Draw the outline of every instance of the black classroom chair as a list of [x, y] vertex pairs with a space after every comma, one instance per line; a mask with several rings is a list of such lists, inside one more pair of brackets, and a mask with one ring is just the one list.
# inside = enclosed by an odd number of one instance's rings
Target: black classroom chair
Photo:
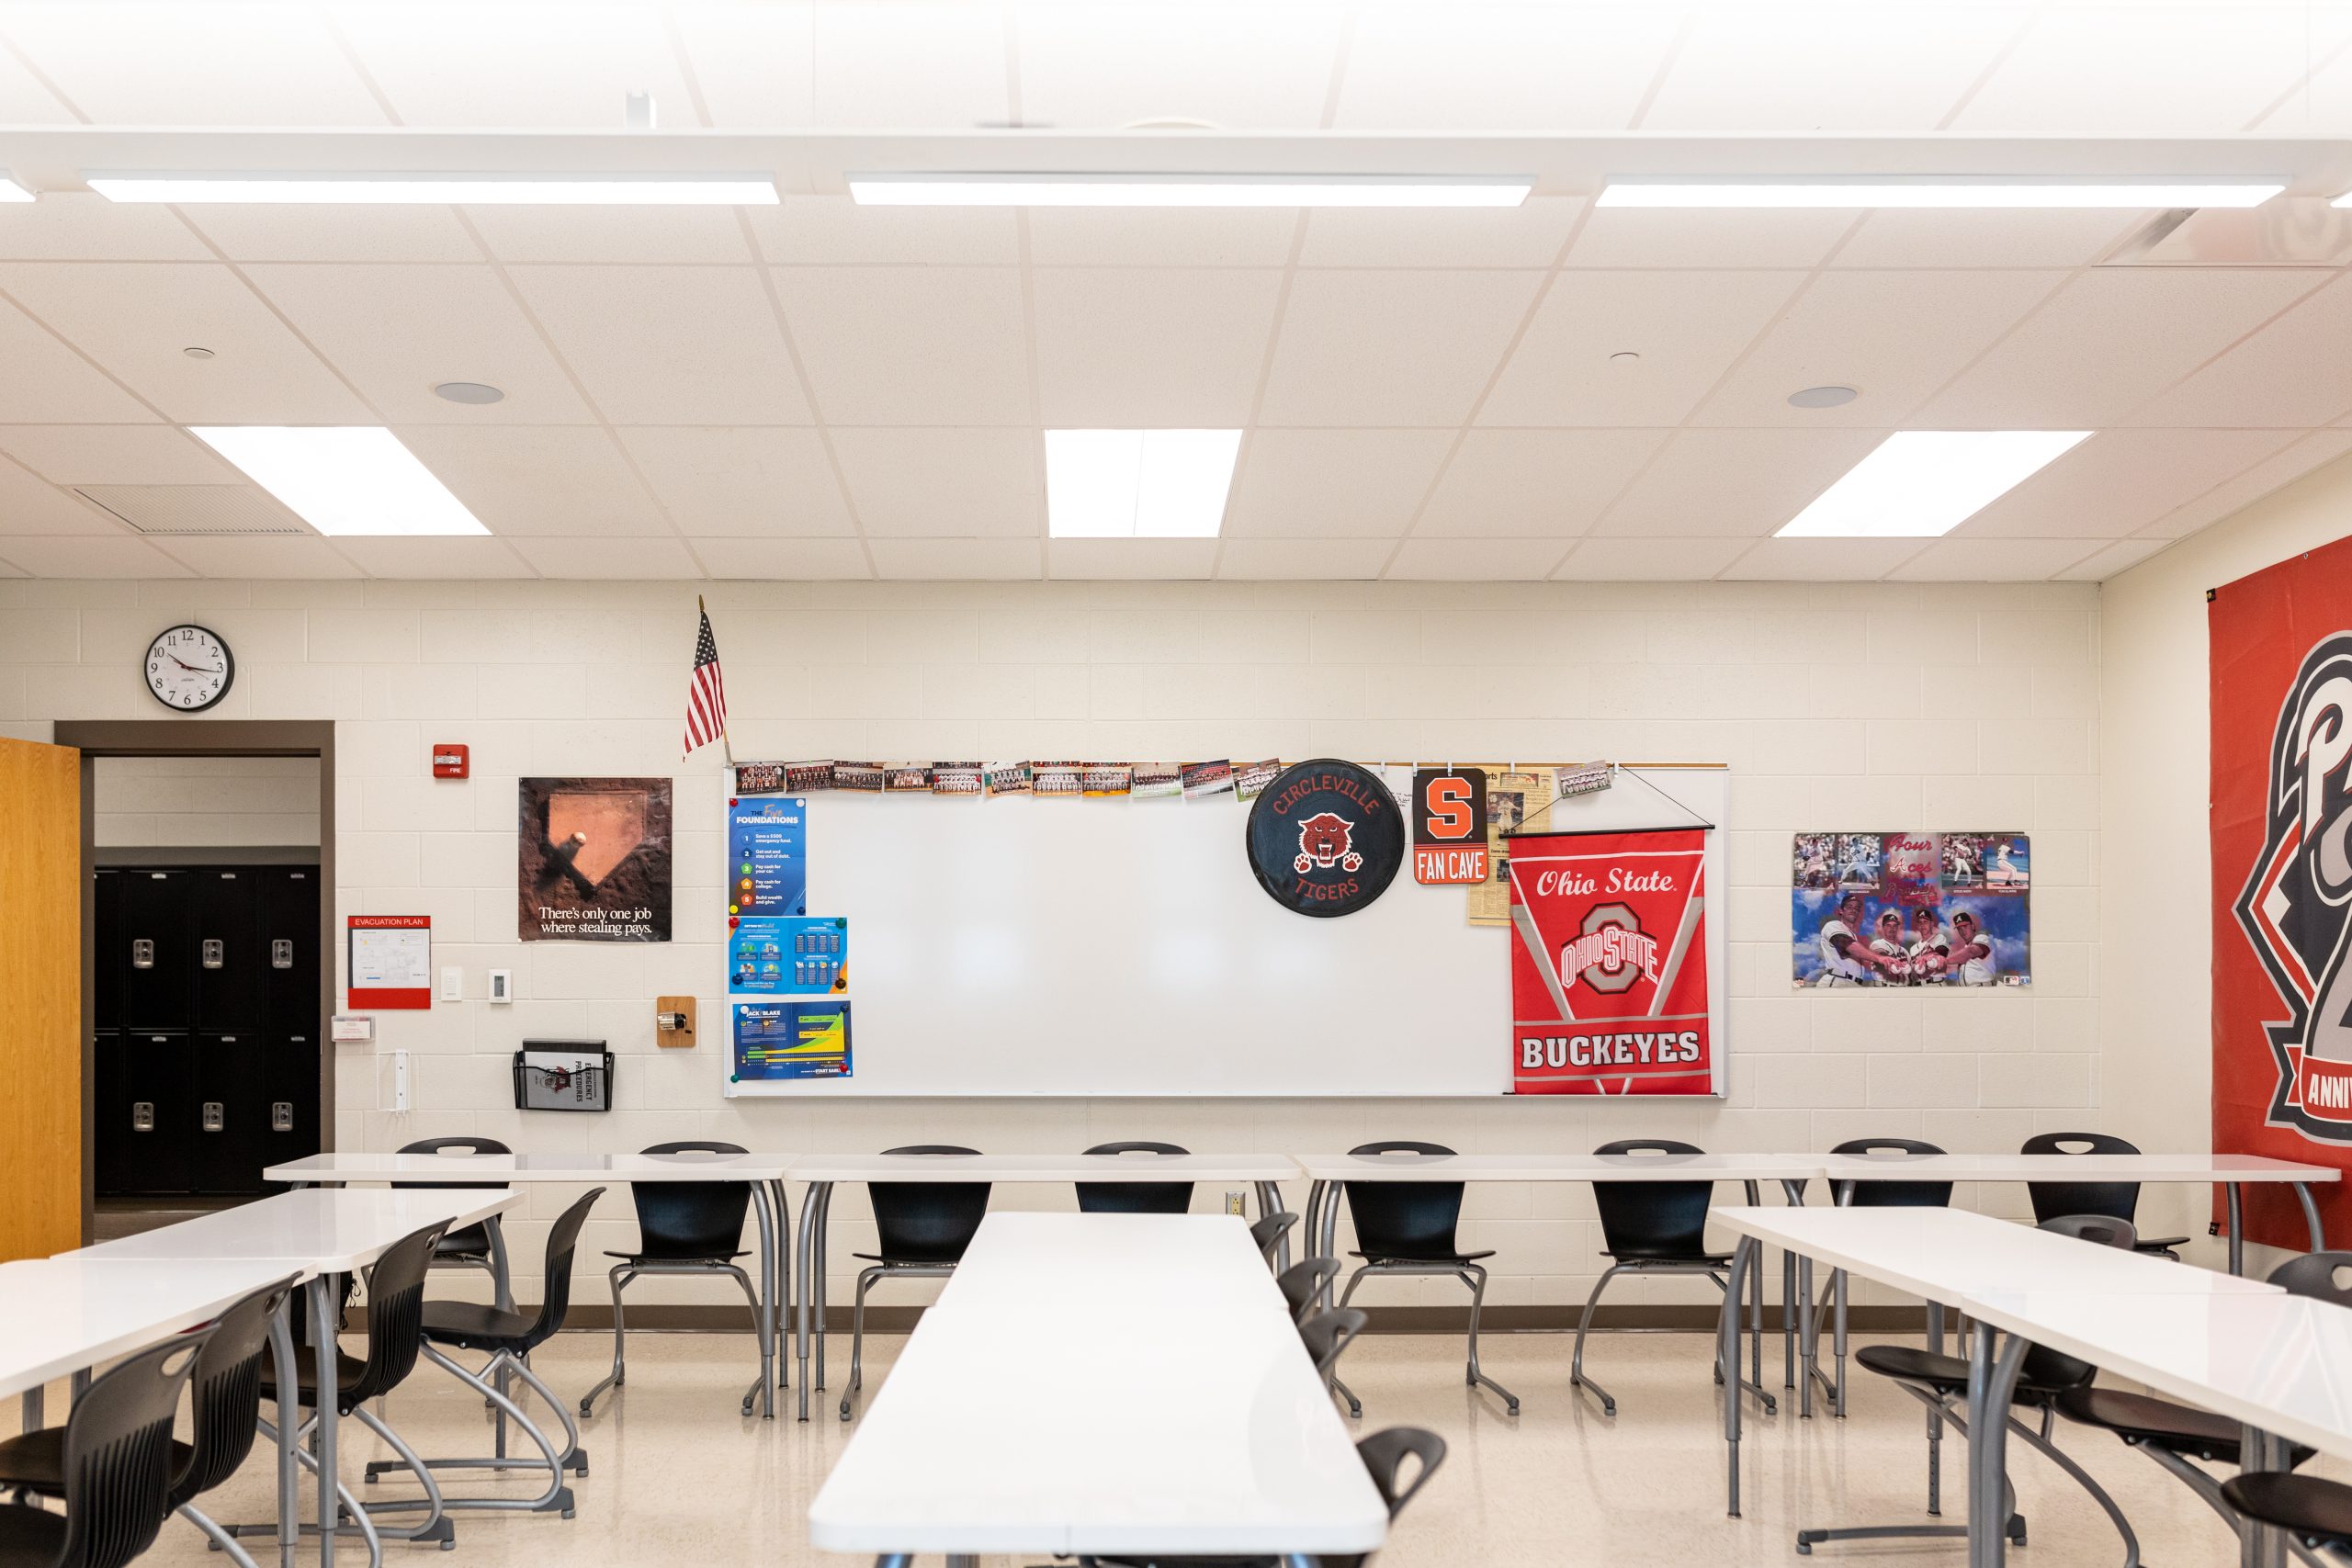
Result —
[[[2055, 1464], [2088, 1494], [2117, 1529], [2125, 1548], [2124, 1568], [2138, 1568], [2139, 1551], [2136, 1536], [2115, 1501], [2086, 1472], [2052, 1444], [2048, 1434], [2060, 1399], [2070, 1391], [2088, 1387], [2098, 1371], [2093, 1364], [2034, 1344], [2025, 1353], [2011, 1407], [2041, 1413], [2040, 1431], [2005, 1412], [2008, 1430]], [[1857, 1351], [1856, 1359], [1864, 1369], [1889, 1379], [1936, 1415], [1970, 1437], [1965, 1408], [1970, 1373], [1968, 1360], [1909, 1346], [1872, 1345]], [[1795, 1551], [1809, 1556], [1815, 1544], [1828, 1540], [1966, 1537], [1966, 1525], [1888, 1525], [1799, 1530]], [[2094, 1244], [2132, 1250], [2136, 1238], [2131, 1224], [2108, 1215], [2053, 1216], [2038, 1228]], [[2015, 1511], [2014, 1490], [2004, 1478], [2005, 1534], [2014, 1545], [2026, 1543], [2026, 1521]]]
[[170, 1512], [174, 1463], [173, 1423], [178, 1401], [208, 1336], [201, 1329], [134, 1354], [93, 1382], [75, 1403], [58, 1442], [64, 1513], [17, 1503], [0, 1504], [0, 1568], [122, 1568], [152, 1545]]
[[[867, 1291], [883, 1278], [944, 1278], [953, 1273], [984, 1218], [990, 1192], [989, 1183], [874, 1182], [868, 1188], [878, 1235], [878, 1253], [854, 1255], [872, 1265], [858, 1275], [853, 1312], [853, 1357], [849, 1379], [838, 1409], [842, 1421], [851, 1419], [853, 1398], [862, 1387], [863, 1315]], [[957, 1145], [919, 1145], [885, 1150], [888, 1156], [974, 1156], [980, 1151]]]
[[[626, 1287], [642, 1275], [729, 1276], [741, 1286], [753, 1311], [755, 1337], [762, 1331], [760, 1298], [751, 1280], [736, 1260], [747, 1255], [740, 1245], [752, 1196], [749, 1181], [632, 1182], [630, 1190], [641, 1234], [635, 1252], [605, 1252], [604, 1256], [620, 1259], [608, 1272], [613, 1306], [614, 1350], [611, 1372], [579, 1401], [579, 1416], [592, 1416], [594, 1402], [605, 1391], [626, 1385], [624, 1294]], [[730, 1142], [683, 1140], [656, 1144], [640, 1152], [649, 1156], [683, 1154], [742, 1155], [749, 1151]]]
[[[1832, 1183], [1831, 1199], [1834, 1204], [1849, 1207], [1949, 1207], [1953, 1189], [1952, 1181], [1919, 1180], [1844, 1180]], [[1936, 1156], [1949, 1153], [1940, 1146], [1923, 1140], [1890, 1136], [1850, 1139], [1836, 1145], [1830, 1153], [1844, 1156], [1898, 1155]], [[1941, 1422], [1931, 1414], [1928, 1418], [1930, 1514], [1939, 1512], [1940, 1474], [1939, 1453]], [[1812, 1335], [1816, 1343], [1831, 1303], [1826, 1301], [1816, 1303]], [[1842, 1384], [1833, 1382], [1815, 1367], [1814, 1374], [1835, 1401]], [[1941, 1311], [1930, 1303], [1930, 1313]]]
[[1317, 1257], [1300, 1260], [1276, 1277], [1276, 1283], [1290, 1309], [1295, 1321], [1301, 1320], [1334, 1281], [1344, 1267], [1335, 1258]]
[[[1189, 1182], [1080, 1182], [1075, 1185], [1080, 1213], [1188, 1213], [1194, 1184]], [[1148, 1141], [1120, 1141], [1096, 1145], [1083, 1151], [1087, 1156], [1183, 1156], [1191, 1151], [1176, 1145]]]
[[[1487, 1272], [1479, 1261], [1494, 1255], [1492, 1249], [1466, 1253], [1458, 1246], [1457, 1230], [1465, 1185], [1459, 1181], [1349, 1181], [1343, 1184], [1359, 1248], [1351, 1255], [1364, 1261], [1351, 1276], [1338, 1305], [1345, 1307], [1366, 1277], [1399, 1275], [1447, 1275], [1461, 1279], [1471, 1290], [1465, 1382], [1470, 1386], [1485, 1386], [1505, 1399], [1509, 1415], [1519, 1414], [1520, 1398], [1481, 1371], [1477, 1351], [1479, 1320]], [[1349, 1152], [1358, 1156], [1391, 1154], [1453, 1155], [1457, 1151], [1434, 1143], [1397, 1140], [1362, 1145]], [[1340, 1384], [1337, 1389], [1348, 1399], [1351, 1416], [1361, 1416], [1361, 1403]]]
[[[490, 1228], [496, 1221], [484, 1220], [446, 1233], [431, 1264], [435, 1269], [471, 1269], [495, 1274], [495, 1253]], [[503, 1142], [485, 1136], [463, 1135], [418, 1139], [402, 1145], [395, 1152], [403, 1154], [508, 1155], [514, 1151]], [[403, 1188], [462, 1187], [496, 1188], [505, 1184], [492, 1180], [479, 1182], [397, 1182], [390, 1185]]]
[[[2136, 1224], [2137, 1182], [2044, 1181], [2028, 1182], [2029, 1194], [2037, 1224], [2060, 1216], [2082, 1214], [2104, 1215]], [[2137, 1155], [2143, 1151], [2127, 1140], [2108, 1134], [2064, 1132], [2033, 1135], [2021, 1145], [2020, 1153], [2027, 1155]], [[2188, 1236], [2139, 1238], [2133, 1250], [2179, 1260], [2177, 1249], [2188, 1242]]]
[[1319, 1377], [1330, 1387], [1335, 1382], [1335, 1368], [1340, 1356], [1365, 1326], [1369, 1316], [1360, 1309], [1341, 1308], [1317, 1314], [1302, 1321], [1296, 1329]]
[[2352, 1553], [2352, 1486], [2323, 1478], [2281, 1472], [2243, 1473], [2221, 1483], [2220, 1495], [2229, 1507], [2247, 1520], [2281, 1529], [2298, 1545], [2300, 1557], [2315, 1568], [2333, 1568]]
[[1280, 1212], [1262, 1217], [1250, 1226], [1251, 1240], [1270, 1266], [1273, 1263], [1283, 1239], [1299, 1222], [1299, 1215], [1285, 1212]]

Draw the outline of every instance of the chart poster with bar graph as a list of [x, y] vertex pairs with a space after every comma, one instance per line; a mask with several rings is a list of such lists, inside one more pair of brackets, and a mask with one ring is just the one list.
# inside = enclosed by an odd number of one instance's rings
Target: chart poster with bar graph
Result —
[[1513, 835], [1508, 866], [1511, 929], [1512, 1092], [1521, 1094], [1705, 1095], [1719, 1092], [1710, 1016], [1704, 869], [1706, 829], [1688, 828]]
[[733, 1063], [728, 1091], [730, 1097], [746, 1092], [758, 1093], [761, 1087], [814, 1079], [845, 1079], [852, 1076], [851, 1004], [847, 1001], [746, 1000], [730, 1001]]

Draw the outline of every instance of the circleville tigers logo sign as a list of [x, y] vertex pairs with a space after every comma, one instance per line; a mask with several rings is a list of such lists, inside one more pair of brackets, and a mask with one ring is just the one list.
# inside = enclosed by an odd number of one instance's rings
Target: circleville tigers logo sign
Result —
[[1404, 861], [1406, 831], [1396, 796], [1368, 770], [1343, 761], [1325, 759], [1298, 763], [1282, 773], [1253, 803], [1246, 826], [1246, 848], [1256, 878], [1275, 901], [1299, 913], [1320, 918], [1344, 915], [1368, 906], [1385, 890]]

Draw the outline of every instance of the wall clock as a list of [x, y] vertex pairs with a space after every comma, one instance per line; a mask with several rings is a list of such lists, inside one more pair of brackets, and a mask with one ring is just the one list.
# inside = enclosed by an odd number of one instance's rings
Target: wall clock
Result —
[[234, 660], [225, 641], [209, 628], [184, 623], [165, 629], [152, 641], [145, 659], [145, 678], [152, 694], [164, 706], [175, 712], [191, 713], [210, 708], [225, 696], [234, 679]]

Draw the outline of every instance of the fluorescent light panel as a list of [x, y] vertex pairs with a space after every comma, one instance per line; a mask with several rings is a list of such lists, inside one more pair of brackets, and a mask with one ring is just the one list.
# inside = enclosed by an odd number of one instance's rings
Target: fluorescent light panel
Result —
[[1512, 177], [1189, 175], [1148, 175], [944, 174], [852, 175], [847, 184], [857, 203], [871, 206], [1259, 208], [1510, 208], [1521, 205], [1532, 188], [1532, 178]]
[[95, 174], [85, 176], [91, 187], [116, 202], [387, 205], [408, 204], [482, 205], [777, 205], [779, 198], [771, 177], [753, 175], [632, 175], [324, 174]]
[[0, 174], [0, 202], [32, 202], [35, 198], [35, 194], [9, 175]]
[[1597, 198], [1597, 206], [1663, 209], [2106, 209], [2250, 208], [2281, 193], [2284, 182], [2196, 178], [2130, 180], [2041, 179], [1963, 176], [1921, 176], [1877, 179], [1828, 178], [1611, 179]]
[[1049, 430], [1046, 433], [1049, 536], [1058, 538], [1213, 538], [1219, 533], [1241, 434], [1238, 430]]
[[2088, 436], [2086, 431], [1917, 431], [1894, 433], [1776, 533], [1781, 537], [1937, 537], [1949, 532]]
[[331, 427], [232, 426], [189, 427], [190, 431], [324, 536], [485, 536], [490, 532], [386, 427]]

